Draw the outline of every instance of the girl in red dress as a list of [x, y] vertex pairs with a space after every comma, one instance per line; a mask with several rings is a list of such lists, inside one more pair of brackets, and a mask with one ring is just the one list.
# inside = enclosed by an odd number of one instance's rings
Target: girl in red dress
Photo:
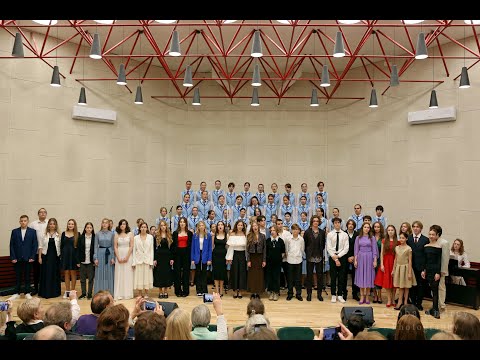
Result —
[[381, 262], [380, 268], [376, 275], [374, 284], [385, 289], [387, 293], [387, 300], [386, 307], [394, 306], [393, 297], [395, 289], [393, 285], [393, 281], [392, 272], [394, 263], [395, 255], [395, 248], [397, 245], [397, 235], [395, 227], [392, 225], [388, 225], [386, 232], [386, 239], [382, 239], [381, 252], [380, 258]]

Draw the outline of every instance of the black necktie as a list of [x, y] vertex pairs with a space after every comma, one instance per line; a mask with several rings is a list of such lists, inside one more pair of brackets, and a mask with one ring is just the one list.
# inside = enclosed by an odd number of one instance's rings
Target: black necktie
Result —
[[336, 245], [336, 250], [338, 253], [339, 247], [339, 233], [337, 230], [336, 234], [337, 232]]

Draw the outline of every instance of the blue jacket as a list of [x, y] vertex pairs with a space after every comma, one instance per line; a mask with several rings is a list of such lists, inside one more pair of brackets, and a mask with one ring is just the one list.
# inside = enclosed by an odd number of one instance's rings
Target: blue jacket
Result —
[[[212, 260], [212, 238], [210, 233], [208, 232], [206, 237], [203, 242], [202, 260], [201, 262], [204, 264]], [[193, 261], [197, 264], [200, 263], [200, 246], [199, 235], [194, 233], [191, 248], [191, 261]]]
[[30, 259], [35, 259], [38, 249], [38, 244], [36, 231], [34, 229], [27, 227], [24, 239], [23, 241], [22, 238], [21, 227], [13, 229], [11, 233], [10, 244], [10, 260], [28, 261]]

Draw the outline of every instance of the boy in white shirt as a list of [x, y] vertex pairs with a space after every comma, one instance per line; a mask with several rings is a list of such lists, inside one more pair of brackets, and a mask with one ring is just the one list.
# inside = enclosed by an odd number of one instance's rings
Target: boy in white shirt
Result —
[[[334, 229], [327, 234], [326, 247], [329, 255], [331, 284], [331, 293], [332, 295], [331, 302], [335, 303], [337, 300], [342, 303], [345, 303], [344, 297], [347, 293], [346, 284], [344, 277], [346, 276], [347, 264], [347, 256], [349, 248], [349, 239], [346, 232], [342, 231], [341, 226], [342, 220], [337, 217], [333, 219]], [[337, 282], [338, 284], [338, 297], [337, 294]]]
[[301, 295], [302, 289], [301, 284], [302, 264], [303, 256], [304, 258], [305, 248], [304, 239], [300, 235], [300, 228], [297, 224], [293, 224], [291, 228], [292, 230], [292, 236], [285, 244], [286, 253], [286, 257], [288, 265], [288, 291], [286, 300], [290, 301], [293, 297], [293, 287], [295, 287], [296, 293], [296, 298], [300, 301], [304, 301]]

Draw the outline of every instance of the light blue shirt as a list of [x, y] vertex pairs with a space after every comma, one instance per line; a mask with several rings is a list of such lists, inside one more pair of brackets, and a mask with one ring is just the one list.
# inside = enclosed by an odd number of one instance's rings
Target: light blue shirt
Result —
[[199, 215], [201, 219], [205, 219], [208, 218], [208, 211], [213, 209], [213, 203], [207, 200], [206, 201], [202, 200], [198, 201], [197, 200], [196, 207], [197, 205]]
[[284, 219], [286, 211], [287, 212], [289, 212], [293, 218], [294, 214], [294, 209], [293, 205], [289, 204], [289, 205], [282, 204], [280, 208], [280, 211], [282, 220]]
[[376, 215], [374, 216], [372, 216], [372, 224], [378, 221], [379, 222], [382, 224], [385, 229], [386, 229], [387, 225], [387, 218], [384, 216], [377, 217]]
[[207, 228], [208, 232], [209, 230], [210, 232], [211, 224], [215, 224], [217, 223], [215, 219], [211, 220], [212, 219], [207, 218], [205, 221]]
[[353, 214], [348, 218], [354, 220], [356, 224], [355, 230], [357, 230], [361, 229], [363, 223], [363, 219], [364, 215], [362, 214], [358, 215]]
[[[202, 199], [201, 192], [202, 194], [202, 190], [198, 190], [195, 194], [195, 201], [199, 201]], [[210, 201], [211, 201], [211, 197], [210, 192], [209, 194], [207, 190], [204, 191], [207, 191], [207, 200]], [[192, 200], [189, 202], [193, 203]]]
[[310, 209], [308, 205], [302, 205], [300, 204], [297, 208], [297, 218], [300, 219], [301, 213], [304, 212], [307, 214], [307, 219], [309, 219], [311, 215]]
[[243, 207], [247, 208], [249, 206], [250, 200], [252, 196], [251, 192], [246, 192], [244, 191], [239, 194], [240, 195], [241, 195], [243, 199], [242, 202]]
[[277, 207], [279, 207], [281, 202], [281, 197], [280, 193], [272, 193], [274, 192], [270, 193], [274, 196], [274, 203], [275, 203]]
[[239, 217], [235, 219], [235, 223], [236, 222], [239, 220], [243, 221], [246, 226], [248, 222], [248, 218], [247, 217], [241, 218], [243, 217]]
[[200, 220], [202, 220], [198, 214], [195, 218], [192, 214], [187, 220], [188, 222], [188, 227], [194, 234], [196, 230], [196, 226]]
[[299, 221], [298, 224], [301, 230], [302, 231], [306, 231], [309, 227], [309, 222], [308, 220], [304, 222], [303, 221]]
[[314, 198], [316, 199], [318, 194], [321, 194], [323, 198], [324, 202], [328, 204], [328, 193], [326, 191], [320, 192], [317, 190], [314, 194]]
[[277, 212], [277, 207], [275, 204], [271, 204], [267, 203], [265, 210], [265, 212], [266, 220], [269, 221], [271, 220], [271, 215], [273, 214], [278, 215]]
[[183, 215], [179, 216], [180, 215], [175, 215], [172, 217], [171, 224], [171, 230], [172, 232], [176, 230], [178, 228], [178, 224], [179, 220]]
[[314, 213], [316, 213], [316, 209], [321, 208], [325, 211], [324, 212], [325, 216], [327, 216], [327, 207], [325, 202], [324, 202], [321, 204], [319, 204], [319, 203], [315, 201], [314, 204]]
[[190, 196], [190, 203], [194, 203], [195, 199], [195, 193], [192, 189], [188, 190], [187, 191], [186, 189], [181, 192], [181, 197], [180, 201], [182, 202], [184, 201], [184, 197], [187, 192]]
[[182, 202], [181, 204], [182, 208], [182, 217], [183, 215], [186, 219], [187, 218], [192, 214], [192, 210], [194, 206], [190, 203], [186, 203]]
[[322, 217], [321, 220], [321, 222], [319, 226], [320, 229], [325, 230], [328, 224], [328, 220], [324, 217]]
[[170, 219], [167, 217], [160, 217], [155, 220], [155, 221], [157, 228], [161, 220], [164, 220], [167, 224], [168, 227], [170, 227]]
[[265, 192], [259, 193], [261, 192], [258, 192], [254, 195], [258, 198], [259, 202], [259, 205], [264, 206], [267, 202], [267, 197]]
[[228, 205], [224, 204], [225, 205], [216, 204], [214, 207], [215, 215], [215, 219], [217, 222], [223, 219], [223, 212], [225, 209], [230, 210], [230, 208]]
[[259, 205], [255, 206], [249, 206], [247, 209], [247, 216], [249, 217], [254, 216], [255, 210], [257, 208], [259, 208], [262, 214], [262, 216], [265, 212], [262, 206], [258, 206]]
[[231, 207], [232, 211], [232, 219], [237, 219], [240, 215], [240, 211], [243, 207], [244, 208], [243, 204], [237, 205], [236, 203], [235, 205]]
[[309, 206], [310, 206], [311, 202], [310, 201], [310, 193], [306, 193], [300, 192], [302, 193], [299, 193], [298, 197], [298, 201], [299, 205], [301, 203], [300, 200], [302, 196], [305, 196], [306, 198], [306, 205]]
[[282, 203], [283, 201], [283, 196], [288, 196], [290, 201], [290, 204], [294, 206], [295, 206], [296, 201], [295, 196], [295, 194], [291, 192], [289, 193], [285, 192], [282, 197]]
[[227, 205], [231, 207], [232, 206], [235, 204], [236, 200], [236, 196], [237, 196], [235, 192], [229, 193], [231, 192], [226, 192], [225, 196], [226, 202]]
[[286, 227], [284, 226], [288, 227], [289, 232], [291, 232], [291, 227], [293, 224], [292, 220], [291, 222], [290, 220], [289, 222], [283, 221], [283, 226]]
[[218, 190], [217, 191], [216, 189], [212, 191], [212, 200], [215, 206], [216, 205], [218, 204], [218, 197], [221, 195], [225, 195], [224, 191], [222, 189]]

